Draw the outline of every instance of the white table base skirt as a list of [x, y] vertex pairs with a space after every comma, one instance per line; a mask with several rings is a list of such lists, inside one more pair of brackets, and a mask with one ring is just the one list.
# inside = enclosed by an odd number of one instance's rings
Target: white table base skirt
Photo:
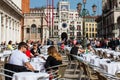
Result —
[[41, 73], [27, 72], [19, 72], [21, 73], [16, 73], [13, 75], [13, 79], [11, 80], [38, 80], [38, 78], [44, 78], [39, 80], [49, 80], [49, 74], [45, 73]]

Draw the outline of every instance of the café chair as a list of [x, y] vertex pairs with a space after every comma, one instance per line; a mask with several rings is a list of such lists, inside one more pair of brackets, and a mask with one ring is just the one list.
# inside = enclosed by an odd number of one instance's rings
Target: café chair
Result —
[[[59, 65], [47, 68], [47, 70], [48, 70], [50, 71], [46, 71], [51, 75], [52, 75], [53, 79], [56, 79], [54, 80], [59, 79], [65, 78], [64, 77], [64, 75], [68, 64], [62, 64], [60, 65]], [[59, 68], [57, 70], [53, 70], [56, 68]]]
[[104, 57], [101, 55], [103, 55], [101, 50], [99, 50], [96, 52], [96, 56], [97, 55], [100, 57]]
[[116, 76], [120, 78], [120, 70], [117, 70], [115, 74]]
[[[5, 69], [15, 72], [26, 72], [24, 71], [28, 72], [30, 70], [25, 69], [27, 68], [23, 66], [20, 66], [8, 63], [5, 63], [4, 68]], [[4, 71], [5, 75], [13, 76], [14, 73], [8, 71]], [[10, 80], [12, 79], [6, 76], [5, 79], [6, 80]]]
[[69, 54], [73, 57], [74, 61], [73, 59], [74, 67], [74, 76], [76, 74], [77, 70], [80, 66], [80, 63], [78, 59], [77, 60], [77, 55], [75, 55]]
[[13, 74], [17, 72], [15, 72], [7, 69], [1, 68], [0, 69], [0, 80], [4, 80], [3, 79], [5, 76], [5, 80], [12, 80], [12, 76], [7, 74], [5, 74], [5, 72], [12, 73]]
[[98, 75], [97, 77], [96, 72], [92, 69], [93, 68], [88, 65], [90, 64], [83, 63], [84, 71], [84, 72], [88, 78], [90, 80], [98, 80]]
[[97, 77], [98, 75], [98, 80], [108, 80], [106, 76], [105, 75], [100, 73], [101, 72], [96, 71]]
[[105, 52], [103, 52], [103, 58], [108, 58], [107, 53]]

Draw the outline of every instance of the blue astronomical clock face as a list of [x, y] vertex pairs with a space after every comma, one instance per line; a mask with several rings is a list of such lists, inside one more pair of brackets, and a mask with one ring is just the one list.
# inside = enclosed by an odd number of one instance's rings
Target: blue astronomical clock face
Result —
[[66, 28], [67, 26], [66, 22], [65, 24], [64, 22], [62, 25], [63, 28]]

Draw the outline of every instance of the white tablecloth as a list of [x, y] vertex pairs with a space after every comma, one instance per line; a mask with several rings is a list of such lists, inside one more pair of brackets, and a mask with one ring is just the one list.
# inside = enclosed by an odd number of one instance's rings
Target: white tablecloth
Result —
[[104, 62], [100, 63], [100, 64], [105, 71], [109, 73], [108, 74], [116, 75], [115, 74], [118, 69], [119, 71], [120, 69], [120, 62], [113, 62], [109, 63], [105, 62]]
[[41, 53], [43, 54], [47, 54], [48, 48], [49, 47], [52, 45], [45, 45], [43, 46], [41, 47], [43, 48], [40, 48]]
[[40, 71], [41, 72], [45, 72], [45, 70], [44, 65], [46, 61], [39, 57], [35, 58], [32, 58], [30, 63], [33, 67], [34, 69]]
[[115, 75], [116, 71], [120, 70], [120, 62], [113, 62], [115, 61], [108, 63], [106, 62], [111, 60], [109, 59], [100, 59], [98, 56], [90, 54], [83, 54], [83, 57], [79, 59], [83, 59], [81, 60], [86, 61], [89, 63], [93, 64], [93, 65], [101, 67], [103, 70], [109, 74]]
[[119, 56], [120, 54], [120, 52], [117, 52], [113, 50], [100, 48], [95, 48], [96, 51], [102, 51], [102, 53], [105, 52], [109, 58], [110, 54], [113, 54], [115, 56]]
[[69, 53], [72, 47], [66, 46], [65, 45], [65, 49], [69, 51]]
[[16, 73], [13, 75], [13, 79], [11, 80], [37, 80], [39, 78], [45, 78], [43, 79], [39, 79], [42, 80], [49, 80], [49, 74], [45, 73], [41, 72], [43, 73], [39, 73], [29, 72], [19, 72], [21, 73]]

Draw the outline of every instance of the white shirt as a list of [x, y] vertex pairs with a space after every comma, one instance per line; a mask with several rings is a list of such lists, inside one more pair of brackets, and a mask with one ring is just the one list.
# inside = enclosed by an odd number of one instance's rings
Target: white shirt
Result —
[[10, 58], [9, 63], [12, 64], [22, 66], [24, 66], [24, 63], [29, 62], [28, 57], [25, 55], [27, 54], [25, 54], [19, 50], [15, 50], [15, 52], [14, 50]]

